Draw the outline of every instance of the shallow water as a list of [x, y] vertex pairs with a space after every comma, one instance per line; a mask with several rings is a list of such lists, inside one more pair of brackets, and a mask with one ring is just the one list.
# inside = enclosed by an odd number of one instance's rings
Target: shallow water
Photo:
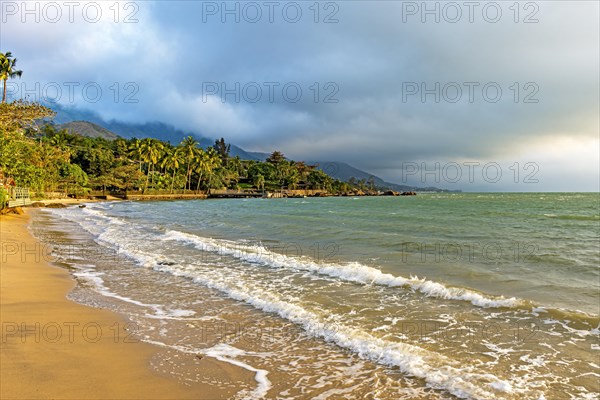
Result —
[[194, 373], [193, 354], [205, 354], [253, 372], [255, 381], [239, 383], [238, 398], [444, 398], [511, 399], [599, 398], [600, 356], [599, 194], [538, 194], [424, 194], [413, 197], [273, 199], [94, 203], [85, 208], [44, 210], [32, 222], [33, 233], [54, 246], [55, 259], [72, 266], [79, 285], [69, 296], [83, 303], [113, 309], [129, 316], [135, 335], [164, 349], [153, 366], [186, 382], [207, 379]]

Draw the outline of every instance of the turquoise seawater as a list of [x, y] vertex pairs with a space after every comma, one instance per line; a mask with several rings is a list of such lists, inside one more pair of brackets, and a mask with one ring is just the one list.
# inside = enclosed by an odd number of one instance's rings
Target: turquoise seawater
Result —
[[[598, 398], [600, 373], [600, 195], [596, 193], [444, 193], [402, 197], [361, 197], [93, 203], [85, 207], [43, 211], [33, 222], [34, 233], [54, 244], [56, 257], [74, 267], [80, 284], [71, 296], [78, 301], [113, 308], [129, 316], [142, 339], [181, 354], [198, 353], [237, 360], [256, 373], [256, 387], [240, 388], [239, 397], [294, 398], [392, 398], [504, 398], [511, 399]], [[206, 336], [207, 324], [233, 324], [235, 334]], [[244, 337], [240, 332], [264, 332], [269, 326], [270, 340]], [[169, 371], [190, 378], [191, 365], [179, 365]], [[57, 240], [55, 233], [68, 231], [68, 235]]]

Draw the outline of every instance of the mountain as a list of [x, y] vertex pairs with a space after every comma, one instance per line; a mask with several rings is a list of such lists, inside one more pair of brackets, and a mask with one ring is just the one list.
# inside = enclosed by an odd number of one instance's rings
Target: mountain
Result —
[[450, 190], [442, 189], [435, 187], [418, 187], [394, 183], [386, 181], [377, 176], [365, 171], [356, 168], [344, 162], [334, 161], [309, 161], [308, 164], [315, 165], [326, 173], [334, 178], [348, 182], [353, 176], [357, 180], [364, 179], [367, 181], [372, 178], [376, 187], [379, 188], [391, 189], [395, 191], [412, 191], [451, 192]]
[[82, 136], [93, 138], [101, 137], [107, 140], [113, 140], [119, 137], [119, 136], [103, 127], [93, 123], [86, 121], [73, 121], [58, 125], [57, 126], [58, 129], [66, 129], [69, 133], [74, 134], [78, 134]]
[[245, 152], [249, 155], [255, 159], [261, 161], [266, 161], [266, 160], [270, 155], [270, 153], [254, 152]]
[[401, 185], [385, 181], [379, 177], [365, 171], [356, 168], [344, 162], [334, 161], [324, 161], [311, 161], [307, 163], [316, 165], [327, 174], [342, 181], [348, 181], [353, 177], [358, 180], [363, 179], [367, 181], [372, 178], [376, 187], [381, 188], [388, 188], [397, 191], [405, 191], [424, 190], [422, 189], [405, 185]]
[[[162, 122], [130, 123], [113, 120], [107, 122], [98, 114], [88, 110], [82, 110], [71, 107], [65, 107], [58, 104], [48, 104], [57, 114], [53, 122], [61, 127], [65, 124], [75, 121], [79, 122], [84, 121], [109, 131], [112, 133], [127, 139], [136, 138], [152, 137], [175, 145], [181, 142], [185, 137], [190, 136], [195, 137], [203, 148], [214, 145], [216, 139], [207, 138], [196, 132], [188, 132], [178, 129], [171, 125]], [[230, 155], [234, 157], [238, 156], [242, 159], [253, 160], [259, 160], [262, 158], [247, 152], [241, 148], [232, 144], [230, 151]]]
[[[106, 122], [97, 114], [91, 111], [61, 106], [57, 104], [47, 105], [58, 113], [53, 121], [61, 128], [65, 128], [85, 136], [96, 137], [100, 136], [110, 140], [114, 139], [119, 136], [130, 139], [135, 137], [139, 138], [150, 137], [176, 144], [180, 143], [185, 137], [192, 135], [197, 139], [201, 146], [205, 148], [214, 144], [216, 139], [207, 138], [196, 132], [185, 132], [171, 125], [160, 122], [134, 123], [129, 123], [113, 120]], [[368, 180], [372, 177], [376, 186], [380, 188], [386, 188], [398, 191], [444, 191], [435, 187], [420, 188], [388, 182], [368, 172], [356, 168], [344, 162], [334, 161], [324, 161], [307, 161], [307, 164], [317, 165], [323, 171], [334, 178], [347, 182], [351, 177]], [[268, 153], [256, 152], [248, 152], [237, 146], [231, 144], [230, 153], [232, 157], [238, 156], [242, 159], [264, 161], [269, 155]]]

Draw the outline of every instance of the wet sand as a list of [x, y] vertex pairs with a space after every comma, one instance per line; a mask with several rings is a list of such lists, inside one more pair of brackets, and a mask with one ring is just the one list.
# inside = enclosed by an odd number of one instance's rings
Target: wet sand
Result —
[[35, 240], [27, 229], [29, 215], [0, 216], [0, 319], [2, 330], [0, 353], [0, 399], [52, 398], [57, 399], [226, 399], [236, 394], [236, 382], [252, 380], [253, 376], [249, 372], [213, 358], [190, 355], [198, 373], [214, 377], [230, 385], [185, 384], [168, 375], [160, 375], [150, 369], [150, 359], [160, 350], [152, 345], [140, 342], [126, 330], [127, 321], [119, 315], [109, 311], [89, 307], [72, 302], [65, 297], [76, 283], [67, 271], [48, 262], [47, 249]]

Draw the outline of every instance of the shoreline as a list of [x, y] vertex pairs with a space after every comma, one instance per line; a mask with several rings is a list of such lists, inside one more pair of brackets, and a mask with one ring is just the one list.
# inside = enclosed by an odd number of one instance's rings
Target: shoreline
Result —
[[[522, 307], [489, 307], [456, 293], [442, 299], [423, 291], [407, 293], [384, 279], [365, 279], [384, 272], [386, 264], [362, 271], [344, 269], [345, 265], [335, 265], [336, 279], [313, 285], [319, 267], [333, 263], [320, 257], [315, 264], [294, 264], [277, 258], [276, 251], [261, 253], [266, 268], [247, 268], [243, 251], [245, 233], [257, 231], [268, 220], [264, 215], [288, 215], [298, 202], [274, 205], [250, 202], [247, 209], [231, 204], [203, 204], [189, 208], [135, 205], [124, 215], [128, 205], [88, 204], [91, 209], [31, 210], [28, 229], [42, 245], [55, 244], [56, 256], [46, 257], [63, 271], [72, 265], [68, 299], [76, 304], [90, 305], [121, 317], [120, 323], [132, 322], [152, 353], [137, 366], [175, 382], [188, 382], [200, 388], [193, 398], [230, 398], [234, 396], [206, 394], [202, 387], [225, 388], [226, 382], [231, 393], [270, 397], [321, 396], [353, 390], [364, 395], [379, 387], [381, 398], [394, 398], [407, 387], [413, 387], [414, 379], [398, 369], [404, 367], [403, 359], [417, 359], [423, 349], [431, 358], [423, 363], [424, 379], [430, 379], [449, 358], [461, 363], [495, 354], [509, 354], [506, 363], [491, 367], [487, 376], [470, 369], [450, 370], [449, 379], [473, 372], [469, 381], [475, 397], [509, 383], [516, 389], [507, 398], [519, 398], [518, 392], [541, 398], [542, 391], [520, 380], [522, 375], [508, 372], [505, 364], [531, 368], [528, 359], [520, 359], [520, 350], [572, 363], [572, 373], [565, 374], [570, 379], [577, 379], [576, 393], [588, 393], [598, 387], [592, 376], [584, 373], [596, 344], [598, 322], [543, 309], [543, 302], [523, 312]], [[339, 218], [325, 201], [313, 208], [305, 205], [304, 215], [326, 216], [321, 224], [306, 223], [329, 240], [331, 222]], [[212, 242], [211, 224], [236, 222], [245, 214], [253, 215], [234, 237], [224, 235]], [[53, 336], [51, 322], [58, 323], [66, 336], [65, 323], [76, 321], [83, 325], [97, 320], [60, 318], [41, 321], [41, 336]], [[436, 321], [401, 340], [378, 331], [401, 332], [413, 326], [411, 321]], [[189, 240], [237, 251], [223, 262], [218, 252], [200, 253], [209, 247], [188, 247]], [[266, 240], [275, 237], [281, 244], [302, 236], [303, 229], [294, 235], [280, 235], [280, 227], [262, 230]], [[229, 368], [236, 380], [216, 381], [204, 362], [210, 362], [216, 370]], [[336, 321], [321, 319], [305, 301], [318, 297], [321, 309], [330, 311]], [[563, 351], [555, 353], [539, 346], [537, 338], [547, 333], [550, 347], [568, 343]], [[128, 259], [101, 258], [96, 250], [117, 249]], [[581, 223], [592, 228], [597, 218], [585, 207], [575, 217], [590, 216]], [[454, 314], [468, 321], [469, 334], [454, 325]], [[379, 215], [398, 214], [389, 202], [382, 201]], [[6, 323], [27, 323], [33, 331], [38, 318], [12, 321], [3, 319], [3, 336]], [[409, 232], [421, 225], [420, 213], [404, 231]], [[310, 272], [294, 282], [288, 280], [297, 270]], [[423, 393], [411, 393], [420, 398], [438, 398], [416, 385]], [[565, 376], [564, 369], [550, 367], [551, 376]], [[393, 365], [381, 364], [382, 354], [391, 354]], [[540, 224], [555, 226], [555, 220], [540, 216]], [[553, 392], [566, 391], [568, 383], [556, 383]], [[21, 347], [20, 332], [13, 330], [14, 344]], [[361, 209], [364, 205], [349, 201], [349, 211]], [[450, 393], [457, 388], [451, 383], [439, 388]], [[343, 342], [330, 342], [330, 332], [339, 336]], [[359, 272], [361, 279], [349, 279], [348, 272]], [[80, 369], [95, 371], [95, 367], [79, 363]], [[35, 255], [28, 251], [25, 260], [28, 266]], [[407, 349], [395, 347], [402, 341], [413, 346]], [[117, 321], [113, 320], [101, 326], [109, 330]], [[473, 345], [467, 348], [453, 344], [466, 341]], [[490, 388], [488, 375], [500, 385]], [[201, 226], [193, 221], [200, 216], [206, 219]], [[163, 237], [172, 222], [176, 230]], [[3, 255], [13, 253], [15, 249], [3, 247]], [[361, 353], [363, 344], [370, 347], [369, 354]], [[353, 307], [364, 307], [356, 318]], [[494, 336], [488, 336], [488, 327], [494, 327]], [[394, 243], [381, 236], [383, 245]], [[500, 242], [507, 250], [512, 241]], [[437, 212], [446, 213], [443, 202]], [[571, 219], [559, 224], [570, 227]], [[392, 225], [377, 225], [378, 231]], [[101, 232], [102, 241], [93, 240]], [[231, 231], [228, 227], [213, 232]], [[116, 398], [104, 393], [101, 398]], [[307, 239], [301, 245], [312, 245]], [[67, 359], [66, 365], [77, 364]], [[303, 295], [297, 288], [307, 289]], [[226, 219], [218, 212], [227, 212]], [[137, 269], [133, 266], [153, 267]]]
[[[70, 300], [66, 297], [77, 283], [68, 271], [49, 262], [44, 256], [45, 247], [31, 235], [27, 227], [32, 212], [27, 210], [25, 215], [7, 215], [0, 218], [0, 243], [2, 247], [0, 275], [0, 321], [2, 328], [0, 378], [0, 397], [4, 399], [58, 398], [63, 399], [121, 399], [144, 398], [171, 399], [227, 399], [237, 392], [232, 386], [222, 387], [200, 383], [181, 383], [174, 377], [161, 374], [150, 369], [150, 359], [161, 350], [156, 346], [142, 342], [127, 331], [127, 321], [123, 316], [108, 310], [89, 307]], [[247, 372], [212, 358], [189, 355], [195, 359], [196, 373], [216, 376], [232, 383], [248, 380]]]

